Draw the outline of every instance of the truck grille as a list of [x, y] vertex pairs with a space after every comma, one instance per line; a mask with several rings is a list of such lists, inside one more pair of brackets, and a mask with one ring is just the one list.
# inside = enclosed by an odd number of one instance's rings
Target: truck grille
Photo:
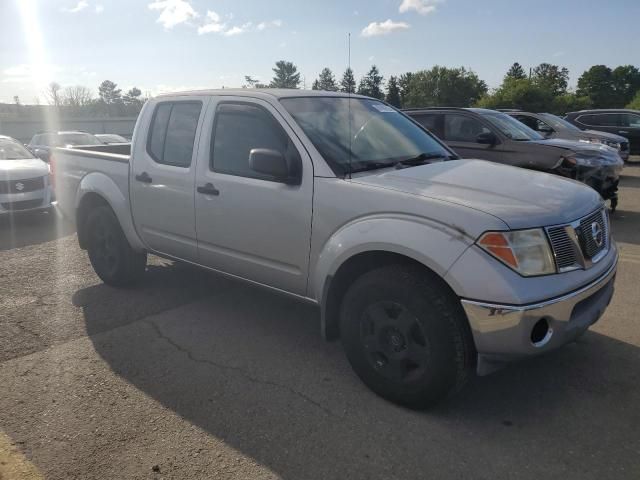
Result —
[[564, 272], [588, 267], [600, 260], [608, 250], [610, 245], [610, 237], [608, 217], [606, 210], [601, 209], [571, 224], [549, 227], [546, 230], [553, 252], [558, 272]]
[[44, 189], [44, 177], [40, 177], [36, 178], [19, 180], [4, 180], [0, 181], [0, 194], [25, 193]]
[[591, 259], [598, 255], [601, 251], [608, 247], [608, 225], [605, 210], [595, 212], [589, 216], [583, 218], [580, 222], [579, 230], [577, 230], [577, 235], [581, 245], [583, 254], [589, 259]]

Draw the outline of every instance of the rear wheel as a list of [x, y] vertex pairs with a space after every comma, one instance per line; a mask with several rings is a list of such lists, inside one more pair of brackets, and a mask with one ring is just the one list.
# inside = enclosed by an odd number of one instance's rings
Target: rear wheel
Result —
[[410, 266], [392, 265], [373, 270], [361, 276], [350, 288], [344, 298], [341, 310], [341, 338], [348, 358], [354, 370], [367, 386], [386, 399], [413, 408], [426, 408], [462, 387], [468, 378], [474, 361], [474, 348], [466, 318], [459, 302], [434, 274]]
[[147, 259], [145, 253], [139, 253], [134, 251], [129, 244], [113, 211], [107, 206], [101, 206], [94, 209], [88, 216], [86, 227], [88, 241], [87, 248], [90, 260], [96, 274], [107, 284], [114, 286], [127, 286], [139, 280], [145, 272]]

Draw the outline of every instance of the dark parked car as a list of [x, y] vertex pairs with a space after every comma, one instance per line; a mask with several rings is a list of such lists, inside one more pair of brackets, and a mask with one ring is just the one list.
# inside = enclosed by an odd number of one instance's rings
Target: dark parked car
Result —
[[51, 150], [57, 147], [62, 147], [71, 148], [79, 146], [89, 146], [106, 145], [92, 134], [78, 131], [61, 131], [59, 132], [45, 132], [39, 133], [33, 136], [27, 147], [34, 155], [48, 162]]
[[630, 154], [640, 154], [640, 111], [636, 110], [620, 109], [608, 109], [606, 110], [584, 110], [577, 112], [568, 113], [565, 118], [569, 122], [575, 125], [582, 130], [590, 130], [588, 129], [617, 134], [626, 137], [630, 143]]
[[427, 108], [404, 111], [411, 117], [442, 140], [463, 158], [476, 158], [556, 174], [583, 182], [598, 191], [605, 200], [610, 200], [612, 211], [616, 208], [618, 200], [617, 193], [620, 173], [624, 164], [617, 152], [610, 147], [582, 142], [559, 139], [547, 139], [538, 133], [507, 114], [493, 110], [473, 108]]
[[560, 117], [549, 113], [535, 113], [519, 111], [508, 111], [506, 113], [520, 121], [546, 138], [559, 138], [597, 144], [603, 144], [617, 150], [624, 161], [627, 161], [629, 156], [629, 142], [627, 138], [611, 133], [601, 132], [590, 130], [582, 130]]

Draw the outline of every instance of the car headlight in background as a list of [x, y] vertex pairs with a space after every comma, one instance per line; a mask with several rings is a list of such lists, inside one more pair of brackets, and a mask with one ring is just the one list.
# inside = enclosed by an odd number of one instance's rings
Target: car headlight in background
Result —
[[569, 165], [588, 167], [595, 167], [623, 165], [623, 162], [618, 153], [606, 148], [602, 152], [593, 154], [578, 152], [572, 152], [562, 157]]
[[507, 232], [487, 232], [478, 239], [477, 244], [488, 253], [523, 276], [536, 276], [556, 273], [555, 263], [546, 235], [542, 229], [530, 229]]
[[620, 143], [612, 140], [601, 139], [595, 138], [590, 138], [586, 139], [580, 139], [579, 142], [595, 144], [601, 144], [617, 150], [618, 150], [622, 149]]

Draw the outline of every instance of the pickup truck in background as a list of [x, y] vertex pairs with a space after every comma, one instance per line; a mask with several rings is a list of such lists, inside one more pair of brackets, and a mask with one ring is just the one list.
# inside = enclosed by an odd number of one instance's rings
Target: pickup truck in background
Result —
[[608, 214], [598, 193], [580, 183], [553, 175], [476, 160], [459, 160], [449, 148], [406, 115], [373, 98], [331, 92], [251, 89], [191, 92], [161, 96], [147, 102], [135, 127], [131, 155], [76, 149], [56, 149], [53, 164], [60, 209], [76, 223], [80, 246], [85, 249], [96, 272], [105, 283], [123, 287], [144, 277], [147, 253], [185, 262], [269, 288], [317, 305], [321, 312], [321, 332], [326, 339], [340, 338], [352, 367], [368, 387], [389, 400], [415, 408], [425, 408], [461, 387], [474, 369], [484, 375], [508, 361], [549, 351], [577, 338], [602, 315], [613, 294], [618, 254], [610, 235]]

